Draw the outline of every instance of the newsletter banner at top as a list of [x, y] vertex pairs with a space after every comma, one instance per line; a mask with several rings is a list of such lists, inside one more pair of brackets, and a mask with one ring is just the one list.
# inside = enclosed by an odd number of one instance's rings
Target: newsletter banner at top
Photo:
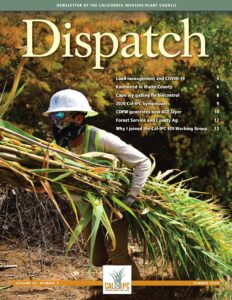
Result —
[[228, 0], [212, 1], [208, 1], [196, 0], [192, 1], [184, 0], [160, 0], [156, 1], [148, 0], [140, 1], [142, 0], [121, 0], [109, 1], [103, 0], [99, 1], [87, 0], [44, 0], [36, 1], [22, 0], [18, 1], [14, 0], [1, 0], [0, 11], [151, 11], [149, 10], [156, 11], [232, 11], [232, 2]]

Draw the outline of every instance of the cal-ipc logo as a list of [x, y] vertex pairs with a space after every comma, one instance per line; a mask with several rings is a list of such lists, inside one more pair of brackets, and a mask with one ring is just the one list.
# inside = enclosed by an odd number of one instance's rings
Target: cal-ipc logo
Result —
[[129, 265], [104, 265], [103, 268], [103, 294], [131, 294], [131, 266]]

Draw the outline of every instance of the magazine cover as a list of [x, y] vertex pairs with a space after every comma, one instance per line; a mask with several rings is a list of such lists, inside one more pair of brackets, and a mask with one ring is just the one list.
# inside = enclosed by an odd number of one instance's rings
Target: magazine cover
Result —
[[48, 2], [32, 3], [9, 1], [1, 5], [0, 14], [0, 272], [0, 299], [160, 299], [231, 299], [232, 247], [231, 195], [232, 179], [231, 99], [232, 95], [231, 29], [232, 25], [231, 5], [224, 0], [214, 4], [159, 1], [95, 1], [52, 1]]

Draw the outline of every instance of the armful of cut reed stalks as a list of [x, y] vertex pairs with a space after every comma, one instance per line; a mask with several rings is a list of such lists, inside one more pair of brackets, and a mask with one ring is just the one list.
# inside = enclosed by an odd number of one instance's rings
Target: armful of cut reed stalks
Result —
[[[70, 238], [67, 248], [67, 252], [71, 249], [83, 230], [91, 219], [93, 223], [91, 239], [92, 250], [96, 239], [97, 231], [100, 225], [104, 227], [112, 241], [113, 247], [115, 247], [116, 241], [106, 209], [111, 210], [114, 216], [118, 218], [122, 217], [119, 207], [123, 208], [129, 221], [132, 238], [144, 250], [144, 256], [160, 269], [163, 276], [171, 264], [175, 278], [190, 279], [218, 279], [232, 274], [231, 260], [232, 256], [232, 222], [226, 217], [227, 213], [214, 199], [200, 200], [203, 193], [191, 191], [186, 185], [186, 180], [181, 179], [182, 172], [177, 172], [170, 170], [154, 177], [150, 176], [142, 191], [137, 197], [136, 201], [131, 208], [127, 206], [121, 201], [125, 196], [129, 187], [131, 172], [126, 169], [113, 168], [93, 157], [79, 156], [60, 147], [31, 136], [6, 121], [0, 120], [0, 181], [32, 190], [36, 194], [40, 187], [47, 193], [64, 222], [70, 230]], [[54, 196], [56, 192], [65, 193], [76, 216], [76, 227], [72, 228], [64, 218]], [[73, 193], [82, 197], [83, 201], [75, 201], [72, 197]], [[91, 251], [90, 256], [90, 268], [93, 254]]]

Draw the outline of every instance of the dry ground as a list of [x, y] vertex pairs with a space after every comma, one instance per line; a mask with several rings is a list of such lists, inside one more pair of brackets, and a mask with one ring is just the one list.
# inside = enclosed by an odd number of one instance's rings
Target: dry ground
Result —
[[[5, 290], [1, 290], [1, 287], [8, 285], [11, 280], [29, 279], [50, 280], [102, 280], [102, 268], [94, 268], [90, 276], [89, 271], [88, 258], [84, 249], [82, 240], [79, 245], [76, 245], [66, 258], [64, 254], [66, 249], [69, 236], [66, 229], [48, 197], [44, 196], [38, 201], [33, 194], [19, 189], [13, 189], [7, 186], [0, 186], [0, 265], [17, 265], [17, 269], [0, 270], [0, 300], [62, 300], [106, 299], [147, 300], [201, 300], [213, 299], [228, 300], [231, 298], [224, 293], [220, 298], [215, 298], [210, 291], [203, 288], [195, 287], [146, 287], [139, 288], [133, 287], [133, 291], [132, 295], [120, 296], [102, 295], [102, 288], [95, 289], [87, 287], [78, 287], [74, 286], [58, 287], [53, 286], [45, 287], [18, 287], [14, 286]], [[160, 279], [160, 270], [143, 264], [142, 256], [137, 249], [133, 249], [134, 257], [144, 279]], [[62, 213], [71, 224], [74, 217], [70, 208], [70, 204], [58, 198], [58, 203], [62, 209]], [[167, 280], [172, 277], [171, 270], [166, 276]], [[94, 298], [94, 291], [98, 293]]]
[[[9, 285], [11, 280], [29, 279], [60, 280], [84, 280], [88, 279], [95, 280], [102, 280], [102, 275], [101, 268], [94, 268], [90, 276], [88, 272], [88, 259], [84, 256], [80, 257], [76, 256], [70, 256], [67, 258], [62, 255], [54, 255], [46, 253], [38, 248], [21, 249], [13, 243], [8, 242], [1, 242], [0, 251], [0, 264], [4, 264], [17, 265], [17, 268], [5, 270], [0, 272], [0, 286]], [[185, 300], [212, 299], [212, 295], [197, 287], [193, 288], [175, 287], [177, 288], [167, 287], [153, 287], [139, 288], [133, 287], [133, 291], [132, 295], [120, 296], [102, 295], [102, 288], [95, 289], [88, 287], [65, 286], [63, 287], [16, 287], [16, 286], [0, 292], [0, 299], [3, 300], [46, 300], [50, 299], [55, 300], [64, 300], [105, 299], [119, 300], [123, 299], [132, 300], [140, 300], [144, 299], [149, 300], [164, 300], [181, 299]], [[140, 266], [141, 273], [145, 278], [149, 272], [151, 277], [151, 268], [146, 267], [144, 268]], [[138, 264], [142, 265], [139, 258]]]

